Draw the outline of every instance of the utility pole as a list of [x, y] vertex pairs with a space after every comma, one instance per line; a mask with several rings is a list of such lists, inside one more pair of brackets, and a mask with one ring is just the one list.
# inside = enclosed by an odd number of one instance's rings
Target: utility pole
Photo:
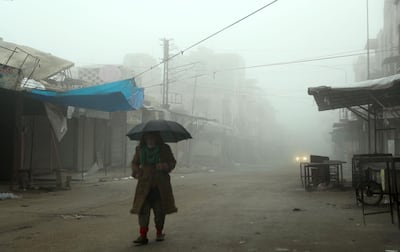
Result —
[[[370, 49], [369, 30], [369, 0], [366, 0], [366, 20], [367, 40], [367, 80], [371, 79], [370, 78]], [[370, 113], [371, 107], [369, 103], [368, 106], [368, 153], [371, 153], [371, 120]], [[376, 134], [376, 129], [375, 131], [375, 136]], [[376, 118], [373, 119], [376, 121]]]
[[366, 0], [366, 20], [367, 38], [367, 78], [369, 81], [370, 77], [370, 48], [369, 31], [369, 0]]
[[163, 41], [163, 60], [164, 66], [163, 73], [162, 100], [162, 105], [164, 108], [168, 108], [168, 95], [169, 91], [168, 82], [168, 69], [169, 49], [169, 40], [168, 40], [164, 38]]
[[197, 81], [198, 76], [195, 76], [193, 91], [192, 100], [192, 109], [191, 113], [193, 117], [194, 115], [195, 101], [196, 97]]
[[[197, 82], [198, 76], [195, 76], [194, 85], [193, 89], [192, 102], [191, 115], [194, 116], [195, 102], [196, 96]], [[192, 147], [192, 141], [189, 141], [188, 150], [188, 155], [187, 153], [188, 161], [188, 167], [191, 167], [191, 163]], [[193, 124], [192, 123], [191, 128], [191, 129], [193, 133], [195, 129]], [[197, 126], [197, 121], [196, 124]]]

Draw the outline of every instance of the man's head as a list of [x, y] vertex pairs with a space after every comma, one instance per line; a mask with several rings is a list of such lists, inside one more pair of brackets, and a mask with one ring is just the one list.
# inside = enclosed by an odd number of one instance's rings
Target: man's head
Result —
[[159, 132], [146, 132], [143, 136], [144, 143], [148, 148], [152, 148], [160, 144], [162, 140], [161, 139]]

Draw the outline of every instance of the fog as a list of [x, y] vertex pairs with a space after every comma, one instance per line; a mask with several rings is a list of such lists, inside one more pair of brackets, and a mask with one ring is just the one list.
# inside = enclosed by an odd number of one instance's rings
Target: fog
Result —
[[[254, 105], [241, 105], [247, 118], [241, 120], [251, 121], [250, 117], [256, 118], [267, 115], [259, 113], [264, 108], [268, 115], [263, 121], [241, 127], [258, 128], [254, 132], [267, 135], [267, 144], [283, 143], [288, 156], [299, 153], [331, 155], [331, 142], [329, 133], [332, 129], [332, 123], [338, 120], [338, 111], [319, 112], [311, 96], [307, 95], [307, 88], [320, 85], [339, 86], [354, 82], [353, 64], [358, 57], [342, 57], [334, 59], [225, 71], [230, 68], [281, 63], [361, 52], [366, 48], [366, 0], [296, 0], [281, 0], [172, 60], [171, 67], [196, 62], [201, 63], [178, 74], [178, 78], [171, 73], [171, 78], [189, 79], [171, 87], [171, 92], [179, 92], [183, 96], [184, 111], [191, 113], [193, 103], [194, 75], [205, 75], [198, 78], [194, 115], [213, 118], [212, 113], [217, 108], [208, 108], [207, 100], [201, 99], [219, 91], [221, 97], [228, 97], [249, 92], [258, 103]], [[168, 1], [98, 0], [77, 1], [49, 0], [0, 0], [0, 14], [4, 21], [0, 23], [1, 36], [4, 40], [33, 47], [74, 62], [78, 66], [97, 64], [122, 64], [127, 54], [141, 54], [151, 56], [156, 64], [161, 61], [163, 52], [160, 39], [165, 38], [171, 39], [171, 54], [181, 51], [211, 34], [266, 4], [269, 1], [213, 1], [209, 0], [197, 1], [172, 0]], [[369, 37], [375, 37], [382, 25], [384, 0], [370, 0]], [[138, 84], [145, 88], [161, 82], [161, 68], [157, 68], [139, 77]], [[144, 93], [158, 97], [161, 88], [146, 88]], [[244, 100], [238, 95], [231, 103], [248, 103], [249, 99]], [[240, 82], [235, 86], [229, 84], [233, 76], [239, 76]], [[228, 61], [220, 61], [222, 65], [213, 64], [213, 59], [226, 57]], [[229, 59], [234, 56], [237, 62], [233, 63]], [[214, 87], [219, 83], [224, 87]], [[140, 68], [135, 73], [146, 68]]]

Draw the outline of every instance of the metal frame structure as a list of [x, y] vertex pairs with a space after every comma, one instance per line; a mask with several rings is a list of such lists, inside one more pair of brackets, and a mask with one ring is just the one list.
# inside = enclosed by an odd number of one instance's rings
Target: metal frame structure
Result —
[[[11, 53], [10, 55], [4, 64], [4, 65], [8, 65], [8, 64], [12, 58], [18, 51], [22, 52], [26, 55], [24, 59], [18, 68], [22, 70], [25, 64], [30, 57], [34, 59], [32, 70], [29, 74], [26, 75], [27, 77], [24, 84], [30, 79], [40, 63], [40, 58], [37, 57], [22, 49], [18, 47], [16, 47], [12, 50], [4, 47], [0, 47], [11, 51]], [[18, 87], [20, 86], [16, 86], [16, 89], [20, 88]]]
[[[325, 86], [316, 87], [308, 89], [308, 94], [313, 96], [318, 106], [319, 111], [330, 110], [341, 108], [346, 108], [362, 120], [367, 123], [368, 139], [368, 154], [358, 155], [354, 155], [352, 161], [352, 173], [353, 185], [356, 190], [356, 200], [362, 204], [362, 212], [364, 224], [365, 224], [365, 216], [370, 215], [384, 213], [390, 213], [392, 223], [394, 223], [394, 214], [393, 210], [396, 205], [397, 217], [400, 228], [399, 200], [398, 191], [399, 192], [397, 171], [399, 170], [400, 157], [394, 157], [390, 154], [379, 154], [378, 151], [382, 152], [386, 150], [378, 150], [378, 142], [382, 142], [383, 137], [378, 138], [378, 132], [390, 131], [394, 130], [397, 135], [398, 129], [385, 124], [388, 119], [394, 119], [398, 120], [400, 117], [400, 73], [387, 77], [355, 83], [351, 87], [339, 88], [333, 88]], [[364, 187], [367, 178], [364, 177], [364, 165], [373, 163], [377, 162], [384, 166], [385, 174], [388, 179], [383, 181], [387, 186], [383, 192], [379, 184], [376, 188], [380, 189], [377, 193], [372, 188], [372, 182], [365, 188], [367, 197], [379, 193], [380, 199], [386, 194], [389, 199], [389, 209], [384, 211], [367, 212], [365, 207], [364, 194]], [[372, 134], [373, 132], [374, 142], [372, 147]], [[358, 189], [356, 185], [360, 185]]]
[[[378, 153], [378, 132], [386, 131], [395, 129], [391, 127], [386, 128], [381, 122], [387, 119], [393, 118], [400, 119], [400, 74], [379, 79], [356, 83], [357, 87], [337, 88], [333, 88], [324, 86], [311, 88], [308, 89], [308, 94], [313, 96], [318, 106], [319, 111], [330, 110], [341, 108], [345, 108], [367, 123], [368, 127], [368, 153]], [[374, 137], [374, 143], [372, 147], [372, 137]]]
[[390, 213], [391, 219], [392, 224], [394, 224], [394, 209], [396, 210], [397, 216], [397, 222], [400, 229], [400, 213], [399, 209], [400, 205], [399, 198], [399, 191], [398, 178], [397, 173], [400, 168], [400, 157], [394, 157], [390, 154], [364, 154], [362, 155], [354, 155], [352, 162], [353, 186], [357, 187], [359, 185], [362, 185], [367, 182], [367, 178], [364, 176], [365, 168], [367, 165], [369, 170], [370, 168], [368, 164], [377, 164], [377, 163], [382, 165], [381, 169], [385, 171], [385, 180], [383, 181], [385, 190], [381, 193], [388, 196], [389, 202], [389, 209], [376, 211], [367, 211], [366, 206], [364, 199], [364, 186], [359, 186], [358, 189], [360, 194], [356, 193], [356, 197], [357, 203], [361, 204], [363, 220], [364, 226], [366, 223], [365, 217], [369, 215], [374, 215], [379, 214]]
[[336, 185], [343, 187], [343, 167], [344, 161], [332, 160], [328, 160], [323, 162], [300, 162], [300, 177], [302, 184], [306, 190], [311, 190], [313, 186], [315, 187], [313, 180], [312, 170], [315, 170], [323, 168], [328, 168], [330, 172], [329, 177], [329, 182], [335, 182], [335, 186]]

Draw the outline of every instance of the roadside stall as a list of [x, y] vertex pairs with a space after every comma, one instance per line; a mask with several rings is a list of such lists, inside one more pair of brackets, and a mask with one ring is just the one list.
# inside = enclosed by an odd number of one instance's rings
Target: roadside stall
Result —
[[329, 160], [329, 157], [310, 155], [310, 162], [300, 162], [300, 176], [302, 184], [306, 190], [310, 191], [319, 187], [325, 187], [329, 185], [332, 186], [341, 188], [344, 186], [343, 171], [343, 164], [347, 162], [336, 160]]
[[364, 222], [365, 216], [383, 213], [390, 213], [393, 224], [395, 212], [397, 213], [397, 222], [400, 228], [399, 201], [399, 189], [400, 131], [400, 73], [392, 76], [352, 84], [348, 87], [335, 88], [324, 86], [309, 88], [307, 93], [313, 96], [318, 106], [319, 111], [339, 109], [345, 109], [351, 112], [349, 117], [341, 118], [341, 131], [347, 132], [352, 135], [351, 140], [347, 138], [335, 139], [336, 149], [341, 149], [347, 152], [352, 164], [351, 170], [352, 184], [355, 190], [356, 202], [361, 205]]

